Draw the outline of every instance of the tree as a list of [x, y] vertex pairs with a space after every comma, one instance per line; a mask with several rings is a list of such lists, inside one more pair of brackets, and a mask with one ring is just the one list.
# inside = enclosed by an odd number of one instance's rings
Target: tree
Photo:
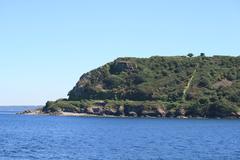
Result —
[[192, 54], [194, 53], [190, 53], [186, 56], [191, 57], [195, 56]]
[[201, 58], [202, 57], [205, 57], [205, 53], [200, 53]]

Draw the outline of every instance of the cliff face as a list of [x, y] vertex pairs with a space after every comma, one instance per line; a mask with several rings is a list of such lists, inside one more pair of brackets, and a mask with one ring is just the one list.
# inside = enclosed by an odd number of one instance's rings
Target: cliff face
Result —
[[[87, 112], [91, 114], [105, 114], [128, 115], [143, 116], [141, 115], [158, 116], [177, 116], [224, 117], [231, 116], [238, 117], [240, 105], [240, 57], [231, 57], [223, 56], [205, 57], [201, 56], [192, 58], [182, 56], [176, 57], [160, 57], [157, 56], [149, 58], [119, 58], [114, 61], [81, 76], [75, 87], [69, 93], [69, 99], [61, 101], [53, 102], [51, 105], [47, 104], [44, 108], [44, 112], [52, 112], [50, 108], [55, 108], [55, 110], [67, 110], [77, 112]], [[104, 104], [99, 105], [98, 101], [103, 101]], [[65, 105], [58, 104], [62, 102]], [[98, 112], [93, 110], [97, 108]], [[122, 107], [121, 111], [118, 109]], [[78, 102], [78, 105], [74, 104]]]

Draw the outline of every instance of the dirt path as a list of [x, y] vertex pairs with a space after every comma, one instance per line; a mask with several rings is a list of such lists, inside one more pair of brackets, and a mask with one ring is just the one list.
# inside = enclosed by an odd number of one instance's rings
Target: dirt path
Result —
[[196, 72], [199, 65], [198, 63], [197, 65], [191, 76], [191, 77], [188, 82], [183, 91], [183, 97], [182, 98], [184, 102], [186, 99], [186, 94], [191, 85], [192, 82], [194, 77], [195, 77]]

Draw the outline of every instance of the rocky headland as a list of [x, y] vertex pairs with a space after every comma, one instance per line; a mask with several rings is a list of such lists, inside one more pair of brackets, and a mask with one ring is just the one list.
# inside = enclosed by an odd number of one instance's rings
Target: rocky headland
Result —
[[48, 101], [45, 106], [37, 110], [31, 111], [25, 111], [24, 114], [76, 116], [97, 116], [130, 117], [166, 117], [187, 118], [191, 117], [214, 118], [240, 118], [240, 57], [221, 56], [205, 57], [203, 53], [201, 56], [195, 57], [180, 56], [170, 57], [164, 57], [156, 56], [148, 58], [119, 58], [114, 61], [104, 65], [96, 69], [82, 75], [74, 88], [68, 93], [69, 99], [60, 99], [56, 101]]

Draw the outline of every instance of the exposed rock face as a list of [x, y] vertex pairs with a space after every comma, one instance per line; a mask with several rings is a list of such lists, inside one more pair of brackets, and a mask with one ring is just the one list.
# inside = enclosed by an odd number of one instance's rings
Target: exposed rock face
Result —
[[138, 116], [142, 115], [142, 113], [144, 108], [145, 107], [141, 105], [139, 106], [134, 106], [126, 105], [124, 108], [124, 113], [126, 116], [133, 115], [133, 114]]
[[166, 112], [162, 107], [158, 107], [157, 110], [157, 111], [161, 117], [166, 117]]
[[117, 116], [121, 116], [121, 115], [123, 116], [124, 114], [123, 109], [122, 111], [121, 106], [113, 107], [112, 108], [100, 106], [95, 106], [93, 107], [89, 107], [87, 108], [85, 113], [97, 115], [108, 115]]
[[136, 71], [137, 67], [137, 65], [136, 64], [129, 61], [120, 60], [116, 60], [111, 66], [110, 69], [110, 73], [114, 74], [118, 74], [122, 72], [132, 72]]
[[176, 116], [185, 116], [186, 114], [186, 112], [184, 108], [180, 108], [176, 110], [175, 115]]

